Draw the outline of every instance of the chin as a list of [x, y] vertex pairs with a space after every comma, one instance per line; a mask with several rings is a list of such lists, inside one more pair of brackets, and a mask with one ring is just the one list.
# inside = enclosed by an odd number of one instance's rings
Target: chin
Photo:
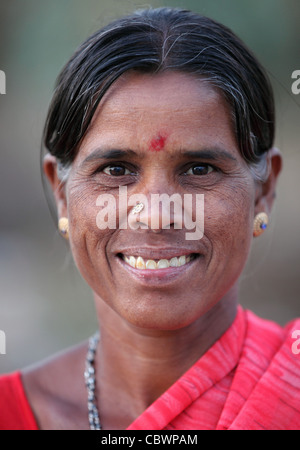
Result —
[[206, 305], [202, 305], [199, 301], [199, 295], [190, 298], [198, 298], [197, 306], [186, 303], [186, 295], [180, 297], [173, 295], [168, 296], [159, 294], [153, 295], [144, 296], [142, 301], [140, 300], [132, 301], [132, 299], [125, 300], [121, 307], [115, 309], [119, 317], [134, 327], [146, 330], [158, 330], [165, 331], [178, 330], [189, 326], [203, 316], [210, 306]]

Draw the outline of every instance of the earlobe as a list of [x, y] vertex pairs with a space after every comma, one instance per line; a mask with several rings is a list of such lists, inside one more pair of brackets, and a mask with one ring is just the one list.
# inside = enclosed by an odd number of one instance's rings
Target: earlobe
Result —
[[59, 217], [66, 216], [67, 218], [67, 203], [65, 189], [65, 182], [62, 182], [58, 176], [57, 169], [57, 165], [58, 163], [56, 158], [49, 153], [45, 155], [43, 163], [43, 169], [46, 176], [52, 189], [56, 204], [58, 212]]

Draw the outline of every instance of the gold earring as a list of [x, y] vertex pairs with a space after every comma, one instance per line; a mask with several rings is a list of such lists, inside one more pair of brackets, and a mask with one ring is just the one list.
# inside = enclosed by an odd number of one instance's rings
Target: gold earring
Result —
[[68, 218], [64, 217], [63, 217], [59, 219], [58, 226], [60, 234], [66, 239], [69, 239], [69, 222]]
[[260, 235], [264, 232], [268, 225], [269, 219], [267, 214], [263, 212], [259, 212], [255, 217], [253, 227], [253, 236], [256, 237]]

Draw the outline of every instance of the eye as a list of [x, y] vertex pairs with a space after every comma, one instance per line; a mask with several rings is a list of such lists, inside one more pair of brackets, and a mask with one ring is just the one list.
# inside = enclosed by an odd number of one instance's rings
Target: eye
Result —
[[214, 171], [214, 169], [211, 165], [207, 164], [197, 164], [190, 168], [186, 173], [186, 174], [191, 175], [195, 175], [200, 176], [207, 175], [213, 171]]
[[132, 173], [132, 172], [123, 166], [121, 165], [109, 165], [104, 168], [103, 171], [105, 173], [108, 175], [115, 176], [115, 177], [120, 176], [128, 175]]

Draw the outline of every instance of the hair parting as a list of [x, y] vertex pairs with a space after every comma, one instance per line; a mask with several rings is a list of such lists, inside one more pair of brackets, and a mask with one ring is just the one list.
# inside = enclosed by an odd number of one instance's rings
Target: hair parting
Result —
[[44, 148], [58, 159], [58, 171], [61, 181], [66, 179], [81, 142], [87, 131], [96, 110], [103, 97], [112, 84], [125, 73], [131, 71], [153, 74], [165, 71], [175, 71], [188, 74], [209, 83], [223, 94], [229, 105], [237, 141], [242, 156], [251, 168], [255, 179], [264, 180], [267, 171], [266, 154], [273, 144], [275, 127], [274, 99], [270, 82], [264, 70], [252, 53], [230, 29], [211, 19], [183, 9], [169, 8], [148, 8], [117, 20], [90, 36], [77, 50], [62, 70], [58, 78], [44, 129], [43, 140]]

